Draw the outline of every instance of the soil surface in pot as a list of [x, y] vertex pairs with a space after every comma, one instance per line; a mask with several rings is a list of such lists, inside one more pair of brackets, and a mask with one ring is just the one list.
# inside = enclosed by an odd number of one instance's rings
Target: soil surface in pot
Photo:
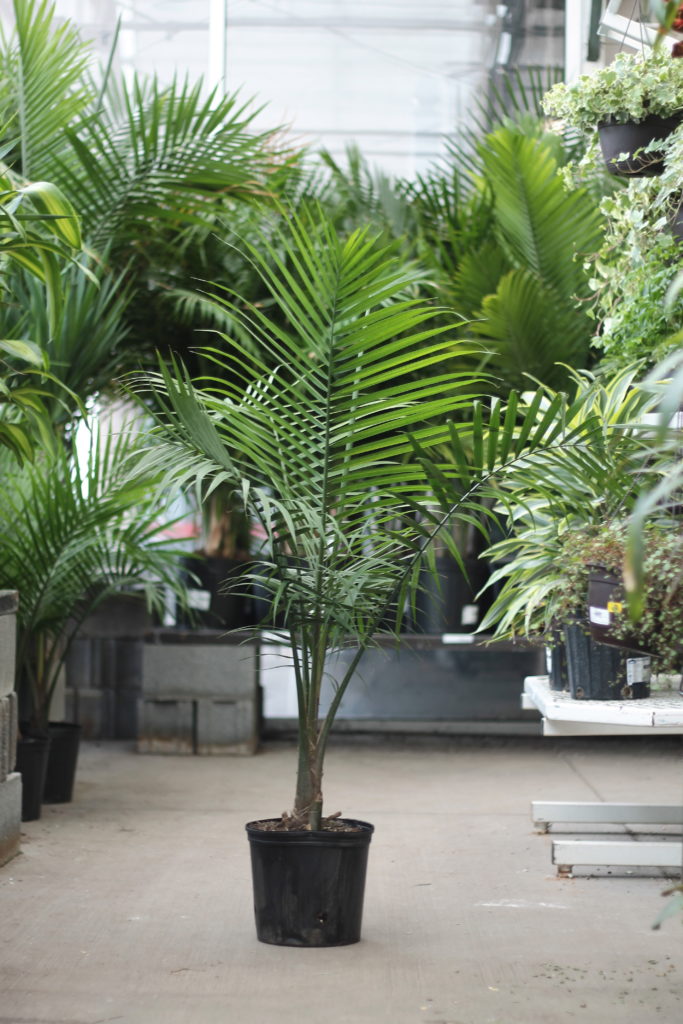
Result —
[[[250, 822], [250, 826], [257, 830], [273, 832], [311, 831], [307, 826], [303, 826], [284, 812], [279, 819], [267, 819]], [[322, 819], [320, 832], [360, 832], [364, 830], [352, 821], [344, 820], [339, 813]]]

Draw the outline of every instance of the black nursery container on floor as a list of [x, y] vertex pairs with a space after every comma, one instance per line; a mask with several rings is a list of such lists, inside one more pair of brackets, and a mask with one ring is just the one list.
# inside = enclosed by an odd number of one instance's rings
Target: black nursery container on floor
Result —
[[45, 737], [37, 737], [23, 736], [18, 739], [16, 757], [16, 771], [22, 776], [22, 810], [21, 815], [22, 821], [29, 821], [38, 820], [41, 816], [43, 797], [49, 750], [49, 739]]
[[66, 803], [72, 800], [80, 741], [81, 725], [74, 723], [59, 723], [49, 723], [48, 730], [50, 745], [43, 797], [44, 803]]
[[352, 944], [360, 940], [368, 851], [374, 827], [366, 822], [341, 819], [356, 831], [270, 831], [259, 828], [259, 821], [246, 824], [251, 854], [257, 938], [264, 943], [305, 947], [323, 947]]

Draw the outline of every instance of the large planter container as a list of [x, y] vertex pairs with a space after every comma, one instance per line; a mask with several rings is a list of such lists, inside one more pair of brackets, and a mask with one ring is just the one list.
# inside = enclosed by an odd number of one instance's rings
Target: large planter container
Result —
[[305, 947], [324, 947], [353, 944], [360, 940], [368, 851], [374, 827], [367, 822], [342, 819], [356, 831], [270, 831], [259, 828], [259, 821], [246, 824], [251, 854], [256, 930], [259, 941], [270, 944]]
[[570, 624], [565, 626], [564, 631], [567, 654], [567, 670], [570, 694], [574, 699], [607, 700], [618, 700], [637, 699], [649, 697], [651, 663], [649, 658], [633, 656], [627, 651], [595, 642], [583, 624]]
[[[668, 117], [650, 116], [641, 121], [621, 123], [613, 121], [606, 121], [597, 125], [601, 149], [608, 171], [613, 174], [628, 177], [655, 176], [661, 174], [664, 168], [664, 153], [657, 150], [647, 153], [637, 153], [653, 141], [666, 139], [681, 123], [681, 113]], [[627, 154], [627, 158], [619, 159]]]
[[64, 803], [72, 801], [80, 741], [81, 727], [74, 723], [49, 723], [48, 732], [50, 742], [43, 798], [44, 803]]

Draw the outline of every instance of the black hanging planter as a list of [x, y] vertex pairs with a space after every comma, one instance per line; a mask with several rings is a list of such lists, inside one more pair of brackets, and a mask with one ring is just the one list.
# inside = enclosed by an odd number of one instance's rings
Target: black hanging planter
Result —
[[72, 800], [80, 741], [81, 728], [80, 724], [59, 722], [61, 723], [49, 723], [48, 734], [50, 741], [43, 797], [44, 803], [66, 803]]
[[565, 624], [564, 632], [567, 653], [567, 670], [570, 694], [574, 699], [607, 700], [622, 700], [647, 698], [650, 694], [650, 675], [651, 663], [649, 658], [633, 656], [630, 652], [593, 641], [587, 628], [581, 623]]
[[50, 741], [48, 737], [21, 736], [17, 741], [16, 764], [16, 771], [22, 775], [22, 821], [29, 821], [38, 820], [41, 816], [43, 797], [47, 767]]
[[353, 944], [360, 940], [368, 852], [374, 826], [365, 822], [348, 819], [339, 820], [356, 831], [280, 831], [259, 829], [259, 822], [247, 823], [246, 828], [250, 845], [257, 938], [263, 943], [304, 947], [324, 947]]
[[[675, 130], [681, 122], [682, 115], [680, 113], [667, 117], [651, 115], [640, 121], [622, 123], [610, 120], [597, 124], [601, 149], [606, 166], [609, 172], [616, 175], [628, 177], [656, 176], [662, 173], [664, 166], [664, 155], [662, 151], [643, 153], [638, 152], [655, 140], [663, 140]], [[624, 154], [629, 154], [628, 159], [618, 159]]]

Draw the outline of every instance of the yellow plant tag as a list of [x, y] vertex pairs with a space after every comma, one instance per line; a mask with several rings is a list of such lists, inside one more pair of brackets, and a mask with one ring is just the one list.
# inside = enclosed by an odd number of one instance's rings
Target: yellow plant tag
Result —
[[621, 613], [623, 610], [623, 603], [616, 601], [609, 601], [607, 605], [608, 610], [610, 613], [617, 614]]

